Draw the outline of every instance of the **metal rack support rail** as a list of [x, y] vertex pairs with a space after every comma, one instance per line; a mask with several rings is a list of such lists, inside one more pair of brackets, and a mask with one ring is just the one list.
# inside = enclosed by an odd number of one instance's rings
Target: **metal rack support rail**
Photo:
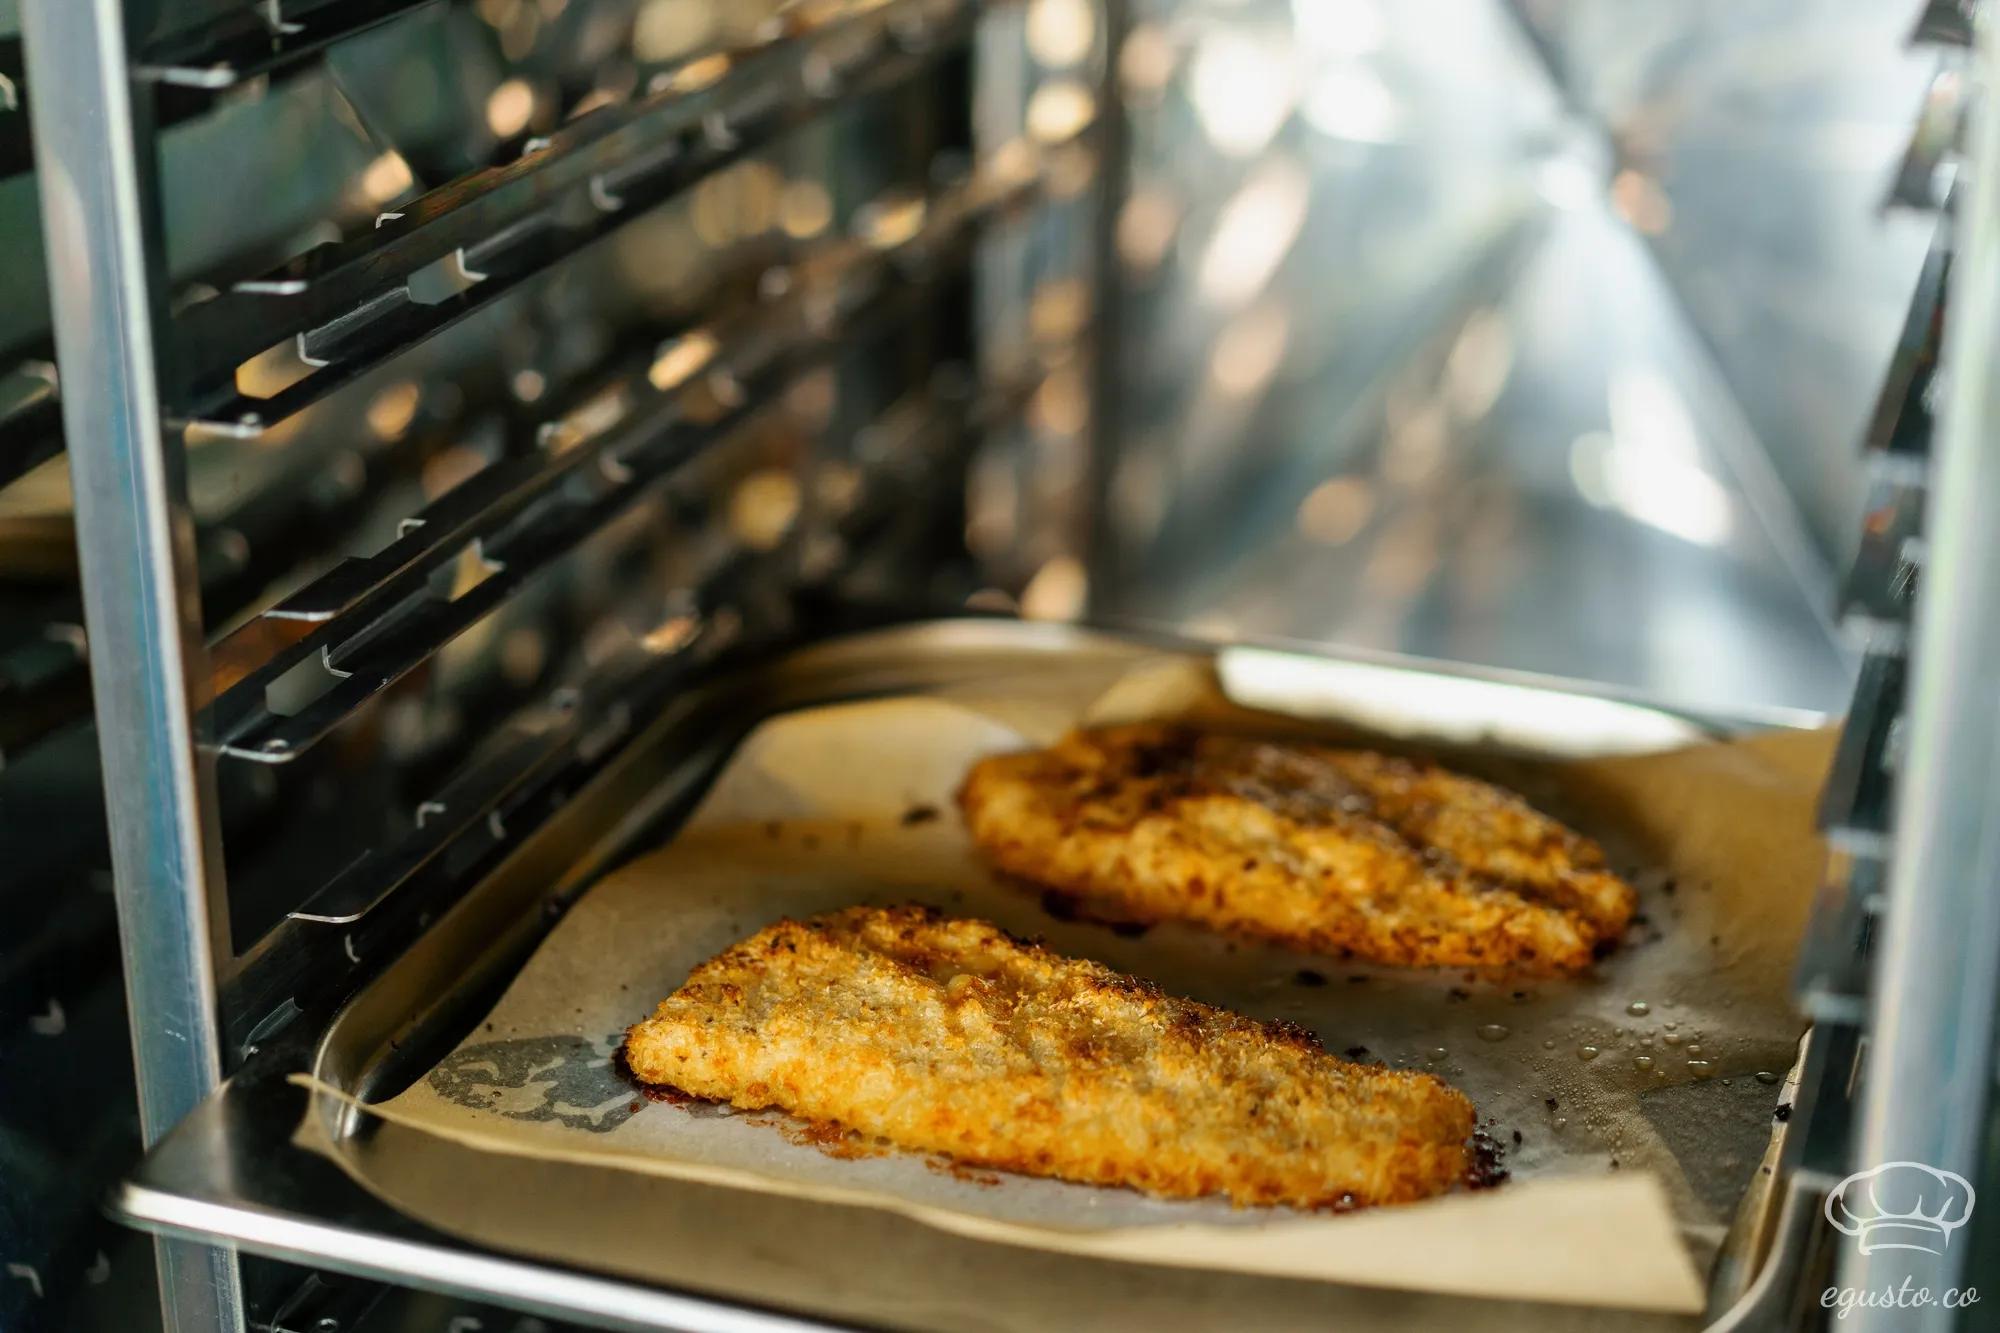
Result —
[[[1915, 614], [1906, 740], [1878, 968], [1874, 984], [1856, 1166], [1911, 1160], [1968, 1177], [1976, 1173], [1989, 1104], [2000, 993], [2000, 828], [1989, 807], [2000, 784], [2000, 692], [1994, 688], [1993, 664], [2000, 655], [2000, 553], [1992, 516], [2000, 512], [2000, 378], [1990, 372], [2000, 351], [2000, 101], [1978, 98], [1972, 126], [1972, 175], [1952, 288], [1944, 361], [1952, 368], [1934, 447], [1935, 482], [1929, 500], [1925, 586]], [[1852, 1248], [1845, 1254], [1839, 1281], [1871, 1290], [1895, 1285], [1909, 1273], [1902, 1251]], [[1860, 1309], [1854, 1326], [1862, 1330], [1939, 1331], [1953, 1326], [1954, 1313], [1935, 1305], [1916, 1309]], [[1988, 23], [1978, 37], [1976, 72], [1988, 92], [2000, 87], [2000, 28]], [[1935, 1286], [1966, 1286], [1964, 1245], [1938, 1255]]]
[[[74, 382], [90, 389], [64, 396], [85, 605], [94, 642], [90, 653], [127, 996], [136, 1064], [142, 1134], [149, 1145], [213, 1091], [222, 1072], [213, 970], [225, 917], [213, 910], [221, 879], [212, 790], [194, 736], [195, 691], [207, 677], [182, 456], [164, 439], [155, 333], [163, 306], [152, 156], [129, 75], [121, 0], [62, 0], [25, 6], [26, 42], [58, 355]], [[232, 1253], [219, 1249], [163, 1241], [157, 1255], [169, 1331], [241, 1328], [240, 1274]]]

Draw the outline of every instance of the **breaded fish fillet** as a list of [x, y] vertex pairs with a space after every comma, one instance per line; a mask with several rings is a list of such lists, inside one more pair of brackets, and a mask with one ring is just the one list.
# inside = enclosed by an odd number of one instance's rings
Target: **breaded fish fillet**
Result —
[[1341, 953], [1397, 965], [1467, 967], [1493, 975], [1544, 976], [1578, 972], [1620, 938], [1637, 904], [1632, 887], [1607, 869], [1600, 848], [1500, 788], [1425, 764], [1366, 752], [1214, 734], [1159, 723], [1077, 731], [1049, 749], [990, 757], [973, 767], [958, 797], [975, 843], [1001, 869], [1141, 921], [1182, 920], [1311, 952]]
[[904, 907], [850, 909], [803, 921], [781, 920], [711, 959], [626, 1036], [625, 1057], [639, 1079], [746, 1109], [773, 1107], [967, 1164], [1184, 1198], [1223, 1194], [1237, 1204], [1354, 1205], [1409, 1201], [1441, 1192], [1466, 1175], [1475, 1111], [1463, 1096], [1430, 1075], [1352, 1064], [1327, 1054], [1302, 1028], [1261, 1022], [1164, 993], [1145, 982], [1020, 941], [987, 923]]

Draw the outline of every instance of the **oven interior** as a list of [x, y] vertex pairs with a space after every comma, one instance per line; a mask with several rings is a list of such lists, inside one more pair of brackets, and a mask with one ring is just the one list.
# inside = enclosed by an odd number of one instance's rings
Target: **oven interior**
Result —
[[[1702, 1325], [1797, 1327], [1832, 1271], [1867, 1273], [1818, 1219], [1824, 1193], [1865, 1156], [1953, 1160], [1982, 1185], [1992, 1031], [1954, 1018], [2000, 979], [2000, 926], [1970, 894], [1991, 854], [1975, 839], [1991, 710], [1973, 670], [1991, 633], [1979, 377], [1990, 302], [1978, 16], [1969, 2], [1685, 6], [1647, 15], [1595, 0], [281, 0], [0, 0], [0, 558], [0, 1179], [0, 1326], [308, 1330], [804, 1326], [794, 1302], [704, 1299], [456, 1244], [385, 1208], [289, 1141], [301, 1104], [286, 1075], [328, 1059], [417, 1068], [490, 1000], [569, 900], [674, 828], [754, 721], [790, 707], [1047, 670], [1052, 661], [1274, 646], [1323, 660], [1628, 700], [1730, 730], [1843, 724], [1819, 813], [1829, 861], [1794, 982], [1806, 1040], [1765, 1184], [1749, 1191]], [[1589, 1322], [1590, 1314], [1349, 1296], [1379, 1321]], [[1222, 1316], [1191, 1282], [1148, 1297], [1107, 1284], [1103, 1320]], [[1953, 1261], [1970, 1274], [2000, 1241], [1975, 1222]], [[1870, 990], [1909, 1002], [1871, 1019]]]

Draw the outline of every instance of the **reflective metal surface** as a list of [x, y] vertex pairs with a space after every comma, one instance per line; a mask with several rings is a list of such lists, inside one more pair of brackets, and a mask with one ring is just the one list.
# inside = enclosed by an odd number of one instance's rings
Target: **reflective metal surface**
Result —
[[1135, 179], [1124, 225], [1133, 363], [1111, 519], [1129, 578], [1093, 592], [1112, 618], [1390, 650], [1599, 679], [1693, 700], [1840, 708], [1854, 663], [1830, 625], [1834, 575], [1852, 544], [1865, 481], [1859, 443], [1933, 223], [1878, 208], [1938, 57], [1905, 50], [1909, 7], [1851, 0], [1786, 5], [1633, 7], [1587, 0], [1334, 5], [1247, 0], [1234, 5], [1140, 4], [1123, 64], [1134, 116]]
[[[191, 1111], [220, 1082], [222, 1063], [215, 985], [217, 955], [228, 952], [227, 922], [217, 910], [220, 870], [211, 782], [197, 753], [194, 717], [206, 671], [189, 513], [178, 459], [162, 438], [158, 360], [152, 333], [160, 299], [151, 208], [125, 73], [125, 16], [118, 0], [30, 7], [28, 68], [37, 92], [35, 125], [59, 358], [74, 383], [90, 386], [63, 403], [75, 510], [84, 539], [80, 573], [89, 622], [108, 821], [143, 1140], [150, 1144]], [[235, 1257], [223, 1250], [167, 1242], [157, 1251], [167, 1328], [187, 1333], [243, 1326]]]
[[[1854, 1166], [1913, 1161], [1984, 1182], [1990, 1177], [1994, 1050], [2000, 999], [2000, 852], [1991, 800], [2000, 786], [2000, 690], [1995, 689], [1994, 663], [2000, 651], [2000, 559], [1995, 559], [1994, 522], [2000, 511], [2000, 450], [1994, 446], [2000, 402], [2000, 185], [2000, 26], [1986, 25], [1977, 54], [1987, 94], [1972, 120], [1971, 190], [1951, 292], [1944, 353], [1947, 385], [1932, 454], [1933, 481], [1925, 528], [1925, 578], [1915, 613], [1908, 706], [1884, 918], [1871, 1006], [1864, 1098]], [[1843, 1254], [1839, 1278], [1850, 1287], [1873, 1291], [1917, 1281], [1939, 1290], [1979, 1284], [1966, 1240], [1917, 1266], [1908, 1250], [1860, 1245]], [[1858, 1310], [1857, 1327], [1870, 1330], [1941, 1330], [1957, 1326], [1958, 1316], [1940, 1305]]]

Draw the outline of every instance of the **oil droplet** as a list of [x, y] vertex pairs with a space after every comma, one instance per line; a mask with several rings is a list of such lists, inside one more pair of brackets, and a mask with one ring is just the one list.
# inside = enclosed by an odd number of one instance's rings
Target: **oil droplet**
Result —
[[1686, 1048], [1687, 1054], [1691, 1057], [1699, 1057], [1702, 1053], [1702, 1047], [1697, 1043], [1691, 1043]]
[[1448, 1058], [1448, 1050], [1443, 1047], [1437, 1047], [1431, 1049], [1427, 1054], [1427, 1059], [1434, 1063]]
[[1583, 1061], [1591, 1061], [1598, 1057], [1600, 1051], [1597, 1046], [1585, 1044], [1578, 1047], [1577, 1052], [1578, 1058]]
[[1698, 1078], [1706, 1078], [1712, 1076], [1713, 1068], [1711, 1062], [1705, 1060], [1691, 1059], [1687, 1062], [1687, 1069]]
[[1639, 1043], [1642, 1048], [1651, 1049], [1654, 1043], [1654, 1038], [1650, 1035], [1641, 1036]]
[[1664, 1044], [1669, 1047], [1679, 1047], [1684, 1040], [1680, 1033], [1669, 1031], [1664, 1033], [1661, 1039]]
[[1545, 1039], [1542, 1044], [1544, 1049], [1553, 1050], [1556, 1044], [1553, 1039]]
[[1651, 1056], [1640, 1055], [1634, 1058], [1634, 1067], [1642, 1073], [1653, 1068], [1654, 1062]]
[[1557, 1116], [1552, 1123], [1552, 1128], [1559, 1132], [1566, 1128], [1568, 1121], [1567, 1117]]
[[1757, 1071], [1754, 1076], [1758, 1083], [1766, 1085], [1773, 1085], [1779, 1082], [1779, 1075], [1770, 1071]]
[[1476, 1031], [1477, 1036], [1483, 1041], [1490, 1042], [1498, 1042], [1507, 1038], [1510, 1034], [1510, 1029], [1502, 1024], [1490, 1023], [1479, 1026]]
[[1633, 1016], [1646, 1016], [1650, 1011], [1650, 1005], [1642, 1000], [1633, 1000], [1627, 1007], [1626, 1012]]
[[1669, 1020], [1665, 1022], [1664, 1026], [1667, 1031], [1671, 1032], [1677, 1029], [1678, 1025], [1677, 1021]]

